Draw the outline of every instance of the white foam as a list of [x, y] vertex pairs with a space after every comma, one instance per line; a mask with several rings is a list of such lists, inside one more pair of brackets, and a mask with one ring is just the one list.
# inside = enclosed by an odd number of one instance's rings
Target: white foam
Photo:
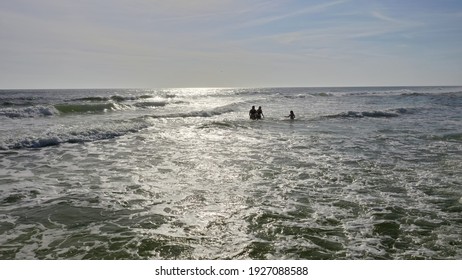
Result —
[[26, 118], [43, 117], [57, 115], [59, 114], [58, 109], [57, 111], [54, 107], [42, 106], [29, 106], [31, 107], [17, 108], [4, 108], [0, 110], [0, 116], [4, 116], [10, 118]]
[[93, 124], [91, 125], [83, 123], [72, 127], [57, 127], [45, 132], [31, 132], [27, 135], [18, 135], [0, 142], [0, 150], [28, 148], [38, 148], [58, 145], [64, 143], [80, 143], [115, 138], [129, 133], [138, 131], [149, 126], [146, 122], [133, 121], [131, 122], [126, 122]]
[[[270, 94], [258, 101], [259, 95], [251, 93], [235, 97], [216, 99], [199, 95], [189, 98], [185, 91], [179, 104], [169, 101], [168, 106], [149, 106], [137, 110], [135, 104], [156, 105], [156, 99], [114, 102], [115, 106], [123, 102], [130, 110], [118, 110], [108, 107], [109, 114], [63, 114], [59, 117], [7, 119], [0, 130], [0, 147], [10, 147], [9, 138], [20, 144], [42, 143], [49, 144], [93, 141], [122, 136], [112, 140], [82, 144], [66, 144], [51, 148], [1, 152], [1, 174], [6, 181], [2, 196], [7, 197], [18, 193], [24, 196], [18, 203], [7, 204], [8, 220], [18, 218], [15, 224], [34, 222], [23, 218], [26, 209], [43, 211], [45, 219], [50, 210], [71, 208], [73, 216], [80, 209], [101, 208], [105, 221], [91, 217], [76, 228], [52, 218], [42, 223], [49, 228], [28, 239], [7, 244], [15, 249], [7, 258], [36, 256], [43, 258], [83, 258], [102, 258], [99, 244], [108, 238], [121, 255], [109, 251], [105, 257], [138, 256], [125, 244], [141, 243], [154, 244], [150, 239], [161, 238], [160, 243], [173, 247], [178, 254], [156, 248], [137, 257], [144, 258], [242, 258], [263, 257], [275, 259], [314, 257], [361, 259], [407, 258], [414, 256], [424, 258], [458, 258], [462, 251], [455, 246], [459, 232], [454, 226], [459, 213], [443, 210], [462, 202], [461, 193], [450, 198], [447, 193], [458, 193], [455, 187], [459, 174], [454, 166], [458, 158], [458, 142], [441, 143], [412, 135], [409, 131], [424, 135], [428, 133], [445, 133], [425, 118], [429, 115], [414, 104], [406, 98], [381, 98], [372, 104], [373, 98], [311, 96], [308, 103], [302, 99], [274, 99]], [[267, 118], [259, 122], [248, 121], [247, 111], [253, 103], [263, 106]], [[397, 118], [356, 121], [342, 119], [340, 112], [356, 117], [382, 117], [407, 115]], [[383, 222], [399, 223], [399, 231], [394, 225], [389, 229], [399, 235], [395, 248], [389, 248], [388, 224]], [[297, 115], [297, 122], [286, 123], [279, 121], [292, 107]], [[446, 110], [450, 119], [454, 121], [449, 129], [460, 131], [456, 113]], [[76, 234], [85, 233], [85, 242], [76, 243], [65, 238]], [[335, 121], [315, 116], [337, 116]], [[31, 174], [14, 173], [18, 170], [30, 170]], [[441, 156], [447, 159], [441, 167]], [[32, 232], [27, 228], [19, 234]], [[431, 226], [432, 234], [425, 234]], [[39, 242], [39, 247], [28, 245]], [[18, 236], [16, 228], [10, 231]]]

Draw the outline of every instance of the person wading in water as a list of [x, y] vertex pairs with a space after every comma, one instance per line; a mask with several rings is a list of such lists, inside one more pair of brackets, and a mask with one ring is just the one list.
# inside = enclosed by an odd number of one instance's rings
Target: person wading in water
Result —
[[249, 111], [249, 115], [250, 119], [255, 120], [257, 117], [257, 109], [256, 111], [255, 106], [252, 106], [251, 110]]
[[293, 111], [291, 109], [289, 116], [286, 117], [289, 117], [291, 120], [295, 119], [295, 115]]
[[261, 106], [259, 106], [258, 110], [256, 112], [256, 119], [260, 119], [265, 116], [263, 115], [265, 114], [263, 114]]

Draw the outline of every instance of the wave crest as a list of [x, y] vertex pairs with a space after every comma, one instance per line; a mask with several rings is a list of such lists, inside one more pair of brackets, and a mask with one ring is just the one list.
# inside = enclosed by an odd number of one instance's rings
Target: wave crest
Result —
[[5, 141], [0, 143], [0, 150], [31, 148], [41, 148], [50, 146], [54, 146], [66, 143], [80, 143], [111, 139], [117, 137], [119, 137], [131, 133], [137, 132], [149, 126], [147, 123], [138, 120], [136, 121], [130, 121], [118, 123], [107, 124], [85, 128], [84, 127], [78, 128], [72, 128], [66, 131], [54, 131], [39, 135], [29, 135], [22, 138], [14, 139], [8, 139]]
[[59, 112], [55, 107], [51, 106], [28, 106], [30, 107], [14, 108], [4, 108], [0, 109], [0, 116], [3, 116], [9, 118], [25, 118], [44, 117], [51, 116], [59, 114]]
[[58, 104], [54, 106], [59, 112], [64, 114], [75, 113], [103, 113], [112, 110], [122, 109], [121, 105], [114, 103], [110, 102], [108, 103], [100, 103], [78, 104]]
[[362, 112], [354, 111], [347, 111], [349, 112], [345, 112], [338, 114], [326, 116], [328, 118], [362, 118], [366, 117], [375, 118], [388, 118], [397, 117], [400, 115], [396, 112], [376, 111], [366, 111]]

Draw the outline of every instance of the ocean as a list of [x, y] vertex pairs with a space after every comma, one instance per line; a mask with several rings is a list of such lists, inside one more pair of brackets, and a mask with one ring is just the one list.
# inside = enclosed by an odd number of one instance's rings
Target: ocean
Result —
[[[0, 90], [0, 259], [106, 259], [278, 259], [352, 260], [359, 259], [462, 259], [462, 87], [373, 87], [339, 88], [256, 88]], [[249, 120], [250, 106], [263, 107], [263, 120]], [[293, 121], [287, 117], [292, 109], [297, 117]]]

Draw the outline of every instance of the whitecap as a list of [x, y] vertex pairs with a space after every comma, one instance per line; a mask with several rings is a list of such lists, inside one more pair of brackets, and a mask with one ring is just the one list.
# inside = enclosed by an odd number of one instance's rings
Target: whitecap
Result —
[[0, 110], [0, 116], [4, 116], [8, 118], [26, 118], [43, 117], [57, 115], [59, 114], [58, 109], [57, 111], [54, 107], [42, 106], [29, 106], [31, 107], [17, 108], [4, 108]]

